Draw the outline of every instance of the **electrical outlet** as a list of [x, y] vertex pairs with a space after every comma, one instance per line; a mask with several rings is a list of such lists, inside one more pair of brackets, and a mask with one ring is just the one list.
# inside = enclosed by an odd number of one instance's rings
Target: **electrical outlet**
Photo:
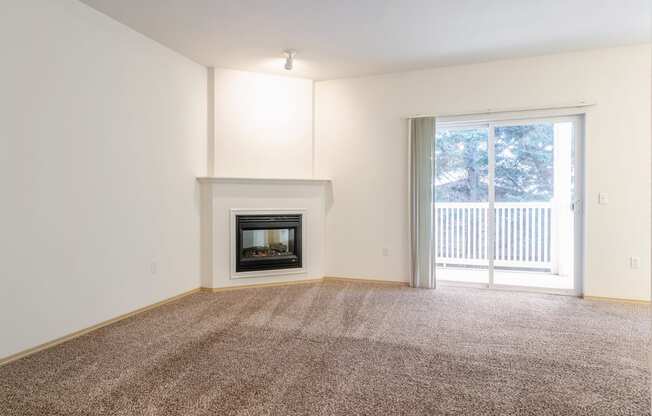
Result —
[[639, 269], [640, 267], [640, 258], [638, 257], [630, 257], [629, 262], [630, 260], [630, 268], [633, 269]]
[[156, 261], [152, 261], [150, 265], [150, 271], [152, 275], [156, 275], [157, 274], [158, 266]]
[[598, 203], [601, 205], [607, 205], [609, 202], [609, 197], [607, 193], [602, 192], [598, 194]]
[[389, 256], [389, 249], [387, 248], [382, 248], [382, 256], [386, 257]]

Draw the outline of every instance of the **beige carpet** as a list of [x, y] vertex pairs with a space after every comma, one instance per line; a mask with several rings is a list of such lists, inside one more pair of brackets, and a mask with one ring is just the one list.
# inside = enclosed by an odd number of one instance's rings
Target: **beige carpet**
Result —
[[0, 415], [551, 415], [650, 415], [650, 396], [646, 349], [650, 336], [649, 307], [585, 301], [567, 297], [464, 289], [418, 290], [362, 284], [328, 283], [214, 293], [198, 293], [0, 368]]

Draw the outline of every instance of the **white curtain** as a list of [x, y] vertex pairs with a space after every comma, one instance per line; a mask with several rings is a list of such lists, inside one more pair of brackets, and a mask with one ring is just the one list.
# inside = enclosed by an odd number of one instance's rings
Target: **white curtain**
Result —
[[421, 117], [409, 119], [409, 143], [410, 155], [409, 166], [410, 188], [410, 226], [411, 248], [411, 286], [418, 288], [429, 288], [434, 289], [436, 285], [433, 252], [433, 227], [434, 223], [433, 216], [433, 189], [434, 167], [435, 124], [435, 117]]

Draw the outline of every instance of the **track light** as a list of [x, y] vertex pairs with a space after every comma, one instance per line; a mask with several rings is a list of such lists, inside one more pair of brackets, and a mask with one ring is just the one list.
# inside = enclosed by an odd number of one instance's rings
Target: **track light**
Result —
[[293, 68], [293, 64], [294, 58], [296, 54], [296, 51], [289, 49], [291, 50], [288, 50], [284, 51], [286, 58], [285, 66], [284, 66], [286, 70], [292, 70]]

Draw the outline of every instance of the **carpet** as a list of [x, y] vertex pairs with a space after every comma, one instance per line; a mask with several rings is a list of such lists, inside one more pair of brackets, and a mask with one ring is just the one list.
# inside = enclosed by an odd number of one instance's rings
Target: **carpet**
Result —
[[197, 293], [98, 330], [74, 340], [0, 367], [0, 415], [451, 415], [650, 415], [648, 348], [650, 337], [650, 307], [587, 301], [570, 297], [447, 287], [433, 291], [368, 284], [331, 282], [215, 293]]

